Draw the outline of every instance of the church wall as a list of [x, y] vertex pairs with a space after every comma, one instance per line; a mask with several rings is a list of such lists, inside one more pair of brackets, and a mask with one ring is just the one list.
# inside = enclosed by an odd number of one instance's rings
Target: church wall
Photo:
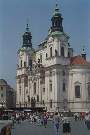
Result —
[[[70, 102], [69, 106], [70, 108], [70, 110], [75, 111], [82, 111], [80, 110], [84, 111], [87, 110], [87, 102], [86, 104], [87, 100], [87, 89], [86, 87], [88, 79], [87, 73], [88, 71], [90, 72], [88, 69], [76, 68], [78, 69], [71, 69], [69, 75], [69, 80], [68, 95], [68, 102]], [[80, 98], [76, 98], [75, 95], [75, 85], [80, 85]]]

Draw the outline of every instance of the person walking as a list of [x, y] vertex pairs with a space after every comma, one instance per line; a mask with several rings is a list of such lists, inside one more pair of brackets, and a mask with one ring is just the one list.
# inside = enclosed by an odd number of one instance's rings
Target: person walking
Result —
[[47, 116], [45, 114], [43, 118], [43, 123], [46, 129], [47, 123]]
[[90, 112], [87, 116], [85, 122], [86, 120], [85, 124], [86, 123], [88, 130], [90, 130]]
[[59, 135], [59, 131], [60, 123], [60, 118], [57, 112], [56, 112], [54, 116], [54, 117], [53, 121], [56, 133], [56, 135]]
[[71, 129], [70, 120], [69, 122], [68, 118], [65, 118], [63, 121], [63, 134], [66, 135], [71, 135]]

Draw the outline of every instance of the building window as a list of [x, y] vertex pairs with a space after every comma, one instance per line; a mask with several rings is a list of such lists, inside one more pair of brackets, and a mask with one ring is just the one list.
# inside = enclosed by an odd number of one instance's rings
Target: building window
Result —
[[45, 93], [45, 88], [43, 88], [43, 93]]
[[62, 72], [63, 76], [65, 76], [65, 71]]
[[3, 87], [1, 85], [1, 90], [3, 90]]
[[1, 93], [1, 98], [3, 98], [3, 93]]
[[34, 83], [34, 94], [36, 94], [36, 83]]
[[52, 100], [50, 100], [50, 108], [52, 108]]
[[32, 60], [30, 58], [29, 62], [29, 66], [32, 66]]
[[32, 69], [32, 60], [30, 58], [29, 62], [30, 72]]
[[64, 47], [61, 47], [61, 56], [65, 57], [64, 56]]
[[68, 56], [70, 59], [70, 52], [68, 52]]
[[90, 81], [88, 84], [87, 90], [88, 88], [88, 97], [90, 100]]
[[39, 102], [39, 95], [37, 95], [37, 102]]
[[46, 54], [46, 59], [47, 57], [47, 52]]
[[42, 55], [40, 53], [40, 61], [42, 64]]
[[49, 72], [50, 76], [52, 76], [52, 71]]
[[26, 62], [24, 62], [24, 67], [26, 67]]
[[21, 85], [19, 88], [19, 93], [21, 97]]
[[28, 94], [28, 89], [26, 89], [26, 94]]
[[50, 49], [50, 57], [52, 57], [52, 46]]
[[40, 59], [38, 57], [38, 64], [40, 64]]
[[21, 61], [21, 68], [22, 66], [22, 59]]
[[63, 82], [63, 91], [64, 93], [66, 89], [65, 86], [65, 82]]
[[55, 56], [58, 56], [58, 53], [56, 49], [55, 50]]
[[18, 83], [20, 84], [21, 83], [21, 79], [19, 79]]
[[80, 87], [81, 86], [77, 85], [75, 87], [75, 98], [80, 98]]
[[24, 80], [24, 86], [27, 87], [28, 85], [28, 77], [25, 77]]
[[50, 92], [52, 92], [52, 83], [50, 83]]
[[43, 101], [42, 99], [42, 104], [45, 105], [44, 99]]

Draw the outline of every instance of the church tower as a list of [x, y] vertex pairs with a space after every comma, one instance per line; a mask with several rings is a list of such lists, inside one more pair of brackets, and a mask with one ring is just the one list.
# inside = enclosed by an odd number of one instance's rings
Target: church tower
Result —
[[32, 68], [32, 57], [34, 50], [32, 47], [32, 36], [30, 30], [29, 32], [29, 28], [28, 24], [27, 24], [25, 33], [24, 33], [22, 37], [23, 39], [22, 47], [18, 50], [18, 60], [17, 75], [17, 106], [22, 107], [24, 107], [28, 105], [29, 98], [28, 83], [28, 74], [30, 70], [31, 72]]
[[56, 3], [56, 7], [55, 10], [51, 19], [52, 23], [51, 31], [54, 32], [55, 31], [59, 31], [63, 32], [62, 20], [63, 20], [62, 16], [59, 11], [58, 5]]
[[31, 39], [32, 41], [32, 36], [30, 30], [29, 32], [29, 28], [28, 23], [26, 29], [26, 30], [24, 34], [23, 35], [23, 43], [22, 47], [28, 47], [32, 48], [32, 42]]

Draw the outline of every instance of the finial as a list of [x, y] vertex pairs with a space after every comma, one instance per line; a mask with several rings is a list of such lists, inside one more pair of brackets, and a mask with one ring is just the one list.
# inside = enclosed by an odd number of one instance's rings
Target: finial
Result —
[[57, 9], [58, 5], [56, 2], [56, 7]]
[[58, 3], [58, 1], [56, 0], [55, 11], [55, 12], [59, 12]]
[[58, 0], [56, 0], [56, 10], [58, 7]]
[[28, 33], [29, 29], [29, 19], [27, 19], [27, 23], [26, 30]]

